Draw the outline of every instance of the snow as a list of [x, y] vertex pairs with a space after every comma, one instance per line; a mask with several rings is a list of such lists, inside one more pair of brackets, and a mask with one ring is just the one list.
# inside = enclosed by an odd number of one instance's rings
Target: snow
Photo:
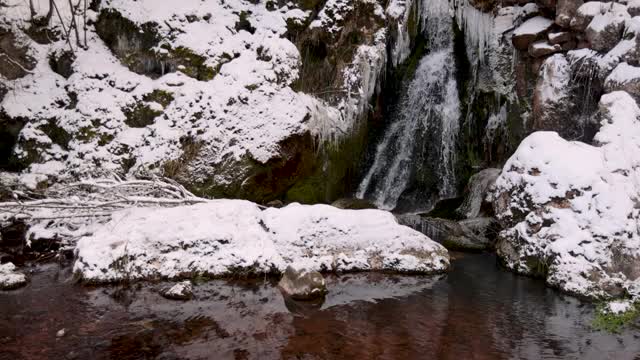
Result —
[[[205, 58], [205, 65], [220, 71], [211, 81], [198, 81], [178, 71], [155, 79], [132, 72], [118, 60], [89, 25], [87, 50], [77, 49], [71, 77], [66, 79], [50, 70], [48, 55], [68, 48], [65, 41], [45, 45], [29, 42], [30, 54], [39, 62], [30, 75], [12, 82], [6, 81], [9, 91], [0, 105], [0, 109], [9, 116], [30, 118], [20, 135], [20, 144], [36, 143], [42, 159], [30, 167], [29, 172], [61, 177], [84, 175], [98, 176], [123, 171], [122, 164], [133, 157], [136, 161], [129, 174], [152, 169], [157, 172], [165, 161], [179, 158], [183, 151], [180, 139], [191, 138], [203, 143], [208, 151], [206, 163], [212, 165], [248, 157], [262, 164], [280, 153], [279, 143], [290, 136], [310, 131], [319, 138], [338, 138], [346, 133], [322, 124], [342, 123], [341, 130], [349, 130], [368, 103], [372, 85], [365, 81], [359, 82], [362, 70], [370, 79], [383, 68], [378, 59], [387, 57], [384, 45], [375, 44], [358, 50], [368, 54], [357, 59], [349, 69], [350, 83], [357, 92], [341, 103], [338, 108], [330, 106], [311, 96], [293, 91], [289, 85], [298, 77], [300, 55], [296, 47], [285, 36], [287, 19], [303, 20], [311, 14], [291, 6], [284, 6], [277, 11], [268, 11], [264, 3], [255, 4], [238, 0], [212, 1], [189, 0], [174, 2], [109, 0], [103, 2], [102, 7], [114, 9], [136, 23], [156, 22], [159, 36], [173, 48], [182, 46]], [[170, 92], [175, 99], [164, 108], [152, 102], [147, 103], [151, 108], [164, 111], [152, 124], [143, 128], [131, 128], [125, 122], [124, 108], [140, 103], [142, 98], [154, 90]], [[20, 29], [29, 16], [28, 1], [8, 0], [8, 5], [0, 15], [0, 21], [9, 24], [14, 32], [26, 38]], [[40, 127], [52, 119], [74, 137], [65, 149], [53, 143]], [[235, 31], [235, 23], [243, 12], [256, 32]], [[97, 135], [86, 139], [77, 138], [84, 128], [97, 128]], [[212, 175], [205, 172], [192, 174], [194, 183]], [[48, 8], [48, 0], [38, 0], [37, 6], [44, 14]], [[76, 106], [60, 106], [56, 103], [71, 104], [72, 93], [79, 94]], [[19, 144], [15, 152], [25, 157], [28, 150]], [[337, 8], [350, 7], [350, 2], [336, 1]], [[98, 14], [90, 11], [89, 18], [96, 19]], [[196, 21], [186, 21], [188, 16], [196, 16]], [[105, 138], [112, 139], [105, 144], [100, 143]], [[63, 1], [61, 12], [66, 13]]]
[[626, 92], [614, 92], [602, 96], [600, 103], [600, 111], [603, 117], [600, 130], [595, 137], [594, 146], [578, 142], [566, 141], [553, 132], [537, 132], [526, 138], [505, 165], [492, 196], [499, 220], [509, 227], [500, 234], [503, 241], [502, 256], [506, 256], [507, 266], [520, 272], [532, 273], [528, 260], [532, 256], [549, 266], [547, 282], [568, 292], [596, 298], [614, 296], [606, 290], [615, 285], [631, 291], [637, 289], [639, 280], [621, 264], [640, 257], [640, 232], [637, 226], [640, 221], [640, 210], [637, 206], [640, 192], [640, 108]]
[[513, 33], [514, 36], [531, 35], [537, 35], [542, 33], [546, 31], [553, 25], [553, 21], [544, 17], [540, 16], [536, 16], [526, 21], [516, 29]]
[[617, 301], [612, 301], [607, 304], [607, 306], [606, 310], [611, 313], [615, 314], [619, 314], [624, 313], [632, 309], [633, 308], [633, 304], [631, 301], [627, 300], [621, 300]]
[[326, 205], [308, 205], [293, 204], [281, 209], [271, 208], [263, 211], [255, 204], [240, 200], [214, 200], [203, 204], [165, 208], [133, 208], [114, 213], [110, 221], [96, 230], [92, 235], [81, 238], [76, 246], [77, 259], [74, 269], [84, 280], [92, 282], [107, 282], [128, 279], [189, 277], [199, 274], [219, 276], [246, 271], [255, 273], [282, 272], [288, 264], [316, 271], [390, 270], [394, 271], [430, 273], [446, 271], [450, 261], [445, 249], [420, 233], [398, 224], [392, 214], [378, 210], [342, 210]]
[[623, 85], [628, 82], [640, 79], [640, 67], [635, 67], [623, 62], [618, 65], [608, 76], [605, 81], [606, 84], [611, 83], [615, 83], [619, 85]]
[[14, 264], [10, 263], [0, 264], [0, 290], [5, 290], [14, 289], [21, 286], [25, 284], [27, 280], [25, 275], [20, 273], [16, 272], [16, 268]]

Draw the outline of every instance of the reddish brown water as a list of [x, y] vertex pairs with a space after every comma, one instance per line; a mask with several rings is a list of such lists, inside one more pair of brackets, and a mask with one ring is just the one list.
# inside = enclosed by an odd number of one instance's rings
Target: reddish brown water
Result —
[[[458, 255], [452, 273], [439, 277], [419, 277], [372, 274], [348, 275], [328, 278], [330, 293], [322, 307], [301, 303], [286, 302], [271, 281], [214, 281], [196, 285], [194, 301], [180, 302], [163, 299], [157, 292], [164, 284], [146, 284], [125, 291], [117, 287], [89, 288], [71, 283], [69, 269], [61, 270], [55, 265], [40, 266], [27, 287], [13, 292], [0, 292], [0, 359], [319, 359], [541, 359], [640, 359], [640, 330], [631, 327], [618, 336], [592, 330], [593, 307], [549, 289], [540, 281], [514, 275], [497, 269], [493, 255]], [[58, 339], [55, 333], [64, 328], [66, 334]]]

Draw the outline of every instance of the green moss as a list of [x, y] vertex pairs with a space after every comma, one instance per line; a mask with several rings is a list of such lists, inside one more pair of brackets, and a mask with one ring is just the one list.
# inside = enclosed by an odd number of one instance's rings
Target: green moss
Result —
[[164, 90], [157, 89], [152, 92], [144, 95], [142, 99], [146, 102], [155, 102], [161, 105], [166, 108], [174, 99], [173, 95], [169, 92]]
[[162, 114], [162, 111], [153, 110], [146, 104], [139, 102], [132, 105], [126, 107], [121, 109], [125, 116], [125, 123], [129, 126], [135, 128], [141, 128], [153, 124], [156, 117]]
[[57, 125], [57, 119], [49, 119], [46, 124], [37, 127], [46, 134], [50, 138], [53, 143], [59, 145], [62, 149], [68, 150], [68, 145], [72, 138], [71, 134], [70, 134], [65, 130], [61, 127]]
[[167, 44], [162, 47], [169, 51], [167, 60], [169, 60], [177, 67], [182, 66], [181, 72], [190, 77], [203, 81], [207, 81], [212, 80], [219, 70], [205, 65], [207, 58], [196, 54], [191, 50], [185, 47], [170, 48]]
[[622, 329], [634, 323], [640, 316], [640, 304], [634, 304], [631, 309], [623, 313], [615, 314], [610, 312], [606, 303], [597, 305], [596, 313], [592, 325], [595, 329], [612, 333], [620, 333]]
[[548, 274], [549, 270], [549, 265], [544, 260], [534, 256], [529, 256], [525, 258], [525, 263], [529, 271], [529, 275], [540, 278], [546, 278]]

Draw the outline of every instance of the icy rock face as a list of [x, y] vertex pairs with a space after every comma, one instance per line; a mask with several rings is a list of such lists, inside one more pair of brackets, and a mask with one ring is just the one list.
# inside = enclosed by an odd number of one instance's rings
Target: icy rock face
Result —
[[0, 265], [0, 290], [11, 290], [19, 288], [27, 284], [27, 280], [25, 275], [16, 271], [15, 265], [11, 263], [8, 263]]
[[520, 273], [545, 277], [548, 284], [570, 293], [595, 298], [621, 297], [628, 296], [638, 299], [640, 286], [640, 212], [639, 208], [640, 148], [640, 109], [630, 95], [624, 92], [613, 92], [602, 97], [598, 115], [601, 119], [601, 127], [592, 145], [564, 140], [552, 132], [537, 132], [527, 137], [506, 164], [496, 183], [496, 191], [491, 195], [497, 217], [503, 227], [497, 246], [497, 252], [507, 267]]
[[258, 274], [284, 271], [288, 265], [313, 271], [331, 271], [382, 270], [404, 272], [437, 273], [446, 271], [449, 266], [448, 253], [444, 248], [418, 232], [398, 224], [392, 214], [378, 210], [342, 210], [326, 205], [310, 206], [295, 204], [279, 209], [271, 208], [263, 211], [255, 203], [239, 200], [216, 200], [202, 204], [165, 209], [135, 208], [116, 213], [110, 222], [99, 228], [91, 235], [80, 239], [77, 245], [77, 259], [74, 269], [86, 282], [111, 282], [127, 279], [186, 278], [198, 275], [219, 276], [235, 274]]
[[[315, 160], [314, 139], [336, 141], [351, 134], [375, 90], [386, 59], [384, 15], [377, 4], [340, 7], [320, 13], [292, 3], [275, 8], [273, 4], [238, 1], [209, 1], [189, 0], [177, 2], [103, 0], [100, 7], [88, 10], [87, 50], [77, 46], [73, 38], [70, 44], [76, 56], [68, 58], [69, 44], [55, 35], [49, 43], [29, 42], [29, 3], [10, 0], [0, 15], [2, 46], [12, 45], [12, 61], [25, 68], [19, 80], [12, 80], [17, 75], [1, 73], [0, 123], [22, 121], [14, 135], [18, 146], [7, 146], [16, 168], [61, 179], [108, 173], [136, 175], [150, 171], [174, 178], [200, 194], [252, 198], [258, 201], [267, 201], [283, 194], [298, 178], [306, 175]], [[353, 41], [333, 77], [332, 99], [324, 101], [299, 91], [301, 82], [313, 83], [301, 69], [312, 69], [314, 64], [304, 67], [308, 53], [304, 59], [294, 41], [307, 33], [343, 39], [343, 31], [350, 31], [356, 9], [365, 23], [364, 13], [376, 20], [356, 28], [366, 34]], [[35, 1], [39, 16], [47, 14], [49, 1]], [[59, 9], [66, 23], [71, 19], [69, 5], [62, 2]], [[60, 33], [63, 25], [54, 17], [50, 27], [52, 32]], [[22, 53], [26, 51], [34, 66], [23, 64]], [[287, 181], [272, 182], [272, 174]], [[76, 16], [81, 28], [83, 19]], [[28, 51], [21, 45], [29, 43]]]
[[621, 90], [625, 91], [634, 97], [635, 101], [640, 101], [640, 67], [635, 67], [625, 63], [620, 63], [609, 76], [605, 79], [605, 90], [609, 92]]
[[296, 269], [288, 265], [278, 285], [285, 295], [290, 297], [295, 300], [311, 300], [323, 297], [327, 292], [326, 284], [322, 275], [316, 271], [310, 271], [303, 268], [299, 269]]
[[484, 169], [470, 177], [468, 182], [465, 194], [465, 198], [463, 202], [456, 212], [467, 219], [477, 218], [486, 214], [486, 208], [490, 208], [489, 203], [486, 202], [486, 197], [499, 175], [502, 169], [488, 168], [490, 169]]

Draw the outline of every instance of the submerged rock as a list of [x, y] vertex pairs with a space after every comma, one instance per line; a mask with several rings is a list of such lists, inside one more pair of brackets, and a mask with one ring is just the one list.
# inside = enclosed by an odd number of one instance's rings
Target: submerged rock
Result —
[[11, 290], [19, 288], [27, 284], [27, 279], [25, 275], [16, 271], [16, 267], [11, 263], [8, 263], [0, 265], [0, 290]]
[[190, 281], [183, 281], [170, 287], [165, 288], [160, 291], [160, 294], [164, 297], [168, 299], [175, 300], [190, 300], [193, 296], [193, 289], [192, 285]]
[[439, 218], [434, 218], [410, 214], [397, 215], [398, 221], [402, 224], [409, 226], [421, 232], [450, 250], [463, 251], [479, 251], [491, 249], [495, 241], [495, 236], [492, 236], [493, 230], [491, 227], [495, 221], [493, 218], [480, 218], [457, 221]]
[[288, 266], [283, 275], [278, 285], [285, 295], [290, 297], [295, 300], [312, 300], [324, 297], [327, 292], [327, 288], [323, 277], [318, 271], [311, 271], [304, 268], [295, 269], [291, 266]]
[[640, 200], [640, 184], [637, 180], [640, 176], [640, 109], [629, 94], [621, 91], [603, 95], [598, 116], [601, 120], [601, 128], [595, 137], [593, 146], [578, 142], [570, 142], [551, 132], [537, 132], [527, 137], [506, 164], [496, 183], [496, 190], [492, 198], [497, 217], [504, 229], [499, 235], [497, 253], [507, 267], [517, 272], [545, 278], [548, 284], [570, 293], [593, 298], [626, 297], [640, 299]]

